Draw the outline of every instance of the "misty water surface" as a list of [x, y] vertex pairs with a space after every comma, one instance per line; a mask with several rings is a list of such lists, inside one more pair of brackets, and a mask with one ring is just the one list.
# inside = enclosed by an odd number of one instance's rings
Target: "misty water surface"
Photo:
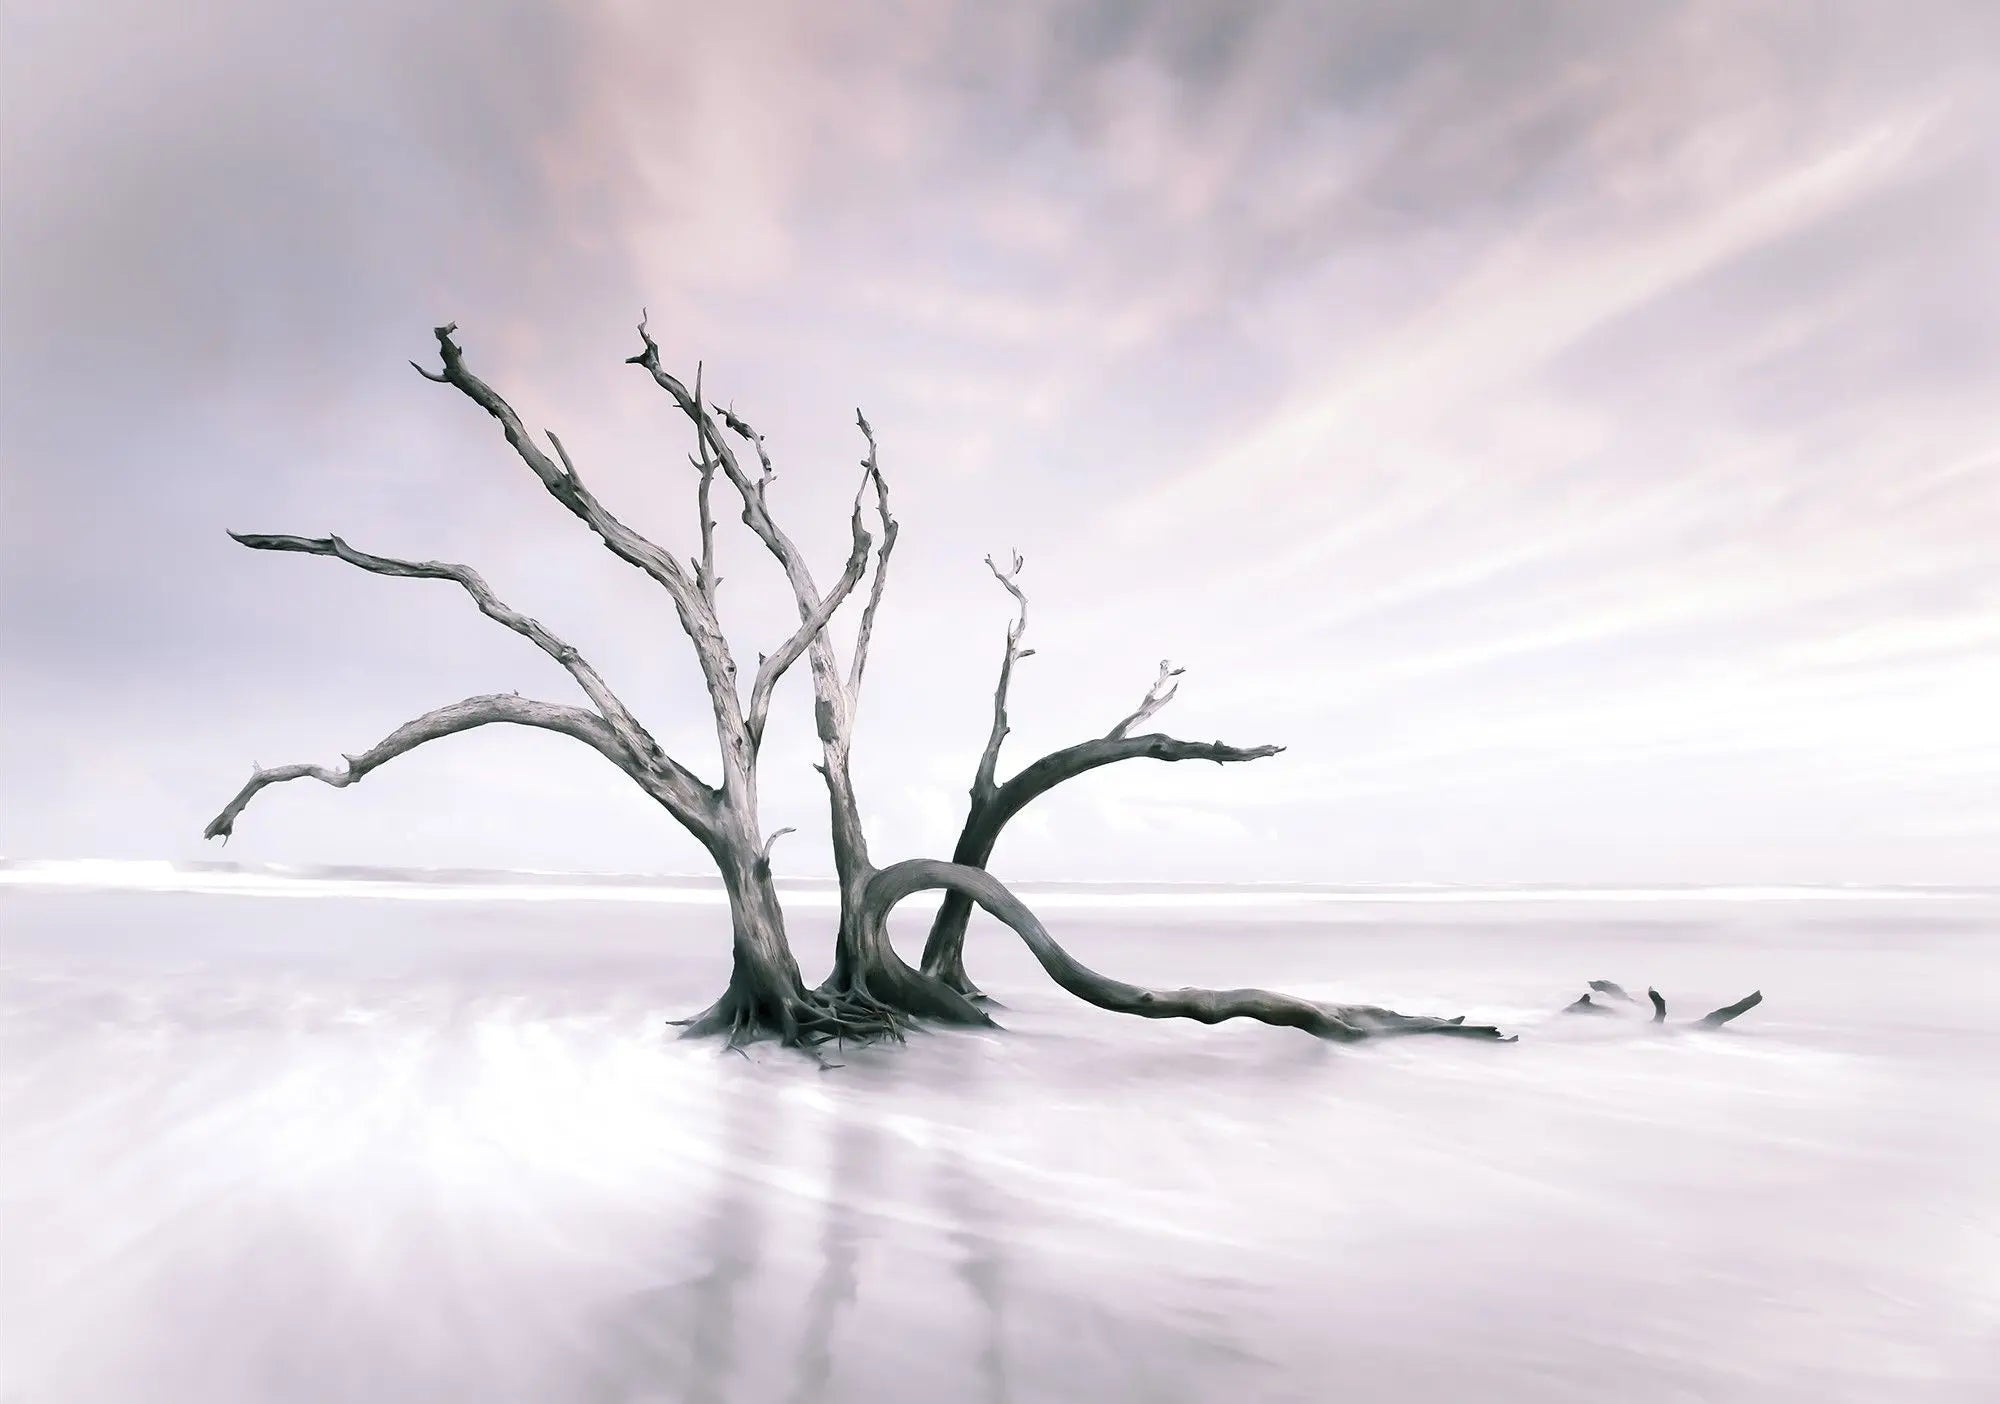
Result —
[[[1084, 957], [1121, 976], [1160, 983], [1251, 982], [1504, 1023], [1524, 1036], [1507, 1048], [1436, 1040], [1342, 1049], [1255, 1025], [1207, 1029], [1104, 1015], [1062, 997], [995, 926], [974, 928], [974, 972], [1006, 1001], [1007, 1034], [938, 1034], [822, 1072], [797, 1055], [731, 1056], [671, 1041], [662, 1021], [704, 1004], [727, 974], [720, 911], [626, 901], [407, 901], [0, 888], [0, 1400], [26, 1401], [843, 1401], [1032, 1400], [1977, 1401], [2000, 1379], [2000, 1050], [1992, 1004], [1997, 903], [1986, 900], [1469, 903], [1067, 911], [1054, 923]], [[1676, 1037], [1553, 1014], [1593, 976], [1659, 986], [1687, 1017], [1761, 986], [1768, 1003], [1726, 1034]], [[823, 913], [795, 918], [808, 966], [824, 958]]]

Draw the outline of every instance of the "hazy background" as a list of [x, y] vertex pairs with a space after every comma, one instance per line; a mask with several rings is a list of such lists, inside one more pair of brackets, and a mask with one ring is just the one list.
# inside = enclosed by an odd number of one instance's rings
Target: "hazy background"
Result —
[[[342, 533], [362, 549], [475, 563], [508, 600], [574, 640], [690, 764], [714, 772], [701, 689], [664, 599], [550, 502], [477, 409], [404, 364], [434, 357], [429, 327], [456, 318], [471, 366], [569, 444], [603, 498], [635, 524], [691, 547], [689, 433], [627, 357], [642, 303], [669, 360], [757, 422], [779, 457], [778, 505], [831, 575], [855, 475], [857, 403], [876, 424], [904, 526], [860, 739], [863, 794], [882, 858], [948, 847], [978, 742], [1007, 608], [979, 557], [1018, 546], [1037, 608], [1015, 708], [1014, 762], [1104, 727], [1134, 704], [1163, 654], [1191, 668], [1171, 729], [1293, 749], [1253, 768], [1130, 767], [1071, 786], [1014, 825], [997, 865], [1014, 876], [1422, 881], [1964, 881], [1987, 877], [2000, 822], [2000, 476], [1994, 414], [2000, 384], [1999, 11], [1987, 4], [769, 5], [349, 3], [65, 6], [0, 4], [0, 854], [184, 858], [253, 761], [336, 760], [432, 705], [507, 688], [567, 700], [569, 680], [446, 585], [379, 580], [329, 561], [247, 554], [222, 529]], [[425, 749], [345, 793], [292, 785], [262, 798], [228, 853], [249, 860], [694, 870], [699, 851], [594, 754], [564, 739], [497, 728]], [[794, 873], [827, 867], [808, 720], [795, 690], [773, 735], [767, 820], [806, 831], [779, 852]], [[724, 599], [744, 659], [783, 634], [786, 605], [739, 531], [727, 534]]]

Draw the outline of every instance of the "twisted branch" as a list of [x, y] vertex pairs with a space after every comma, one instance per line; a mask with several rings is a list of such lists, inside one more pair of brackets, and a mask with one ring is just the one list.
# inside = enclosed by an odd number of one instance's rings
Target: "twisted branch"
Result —
[[1033, 650], [1021, 650], [1020, 645], [1028, 619], [1028, 600], [1017, 581], [1025, 562], [1018, 551], [1013, 551], [1009, 568], [1003, 570], [989, 554], [984, 561], [994, 577], [1016, 602], [1017, 614], [1008, 627], [1003, 657], [995, 690], [991, 728], [976, 768], [972, 791], [975, 804], [983, 801], [993, 794], [999, 751], [1010, 730], [1007, 713], [1007, 703], [1014, 666], [1018, 661], [1033, 654]]
[[1375, 1006], [1328, 1005], [1262, 989], [1152, 989], [1114, 980], [1090, 969], [1068, 953], [1017, 896], [981, 868], [916, 858], [879, 870], [867, 883], [863, 917], [872, 926], [884, 923], [896, 904], [913, 892], [942, 889], [973, 901], [1017, 933], [1035, 958], [1062, 989], [1102, 1009], [1149, 1018], [1186, 1018], [1208, 1025], [1239, 1017], [1299, 1029], [1324, 1039], [1349, 1041], [1378, 1036], [1426, 1033], [1508, 1041], [1495, 1027], [1427, 1016], [1408, 1016]]
[[732, 758], [742, 731], [741, 704], [736, 692], [735, 664], [712, 607], [708, 592], [695, 583], [675, 557], [623, 523], [599, 502], [582, 482], [572, 459], [554, 434], [548, 436], [557, 456], [554, 461], [534, 442], [513, 406], [464, 366], [463, 351], [453, 339], [456, 323], [435, 328], [443, 370], [436, 373], [414, 366], [427, 379], [454, 387], [498, 421], [509, 444], [553, 497], [594, 532], [617, 557], [647, 574], [669, 592], [684, 631], [693, 643], [714, 708], [718, 732], [728, 765], [739, 764]]
[[[692, 459], [700, 474], [697, 495], [701, 548], [701, 553], [696, 566], [696, 582], [712, 611], [715, 606], [716, 590], [721, 582], [714, 572], [714, 542], [715, 522], [710, 498], [717, 464], [708, 451], [705, 439], [697, 433], [698, 455]], [[700, 400], [703, 366], [698, 362], [695, 395]]]
[[1107, 739], [1118, 739], [1124, 737], [1132, 727], [1150, 718], [1174, 698], [1179, 684], [1173, 681], [1184, 674], [1185, 670], [1174, 666], [1166, 660], [1161, 660], [1157, 677], [1137, 709], [1114, 726], [1107, 734]]
[[318, 539], [291, 535], [230, 532], [231, 538], [250, 549], [329, 556], [374, 574], [390, 577], [449, 580], [463, 588], [483, 614], [529, 640], [571, 674], [607, 722], [629, 765], [655, 773], [676, 818], [702, 811], [709, 787], [668, 755], [575, 647], [499, 599], [476, 569], [460, 564], [432, 561], [417, 562], [371, 554], [353, 548], [337, 534]]
[[[849, 773], [853, 707], [825, 626], [807, 628], [820, 615], [823, 599], [801, 552], [776, 522], [769, 509], [766, 490], [776, 475], [762, 436], [732, 410], [711, 406], [695, 395], [664, 366], [643, 314], [638, 329], [642, 350], [627, 361], [646, 370], [695, 426], [706, 453], [712, 453], [722, 472], [736, 490], [742, 505], [742, 519], [783, 568], [795, 599], [813, 675], [816, 699], [815, 719], [824, 757], [819, 769], [828, 784], [836, 864], [843, 877], [843, 902], [851, 885], [846, 880], [868, 870], [867, 848]], [[725, 427], [755, 450], [761, 471], [752, 477], [723, 433]], [[720, 426], [711, 407], [722, 417]]]
[[876, 442], [871, 427], [863, 414], [857, 408], [857, 423], [867, 442], [868, 452], [863, 464], [876, 491], [876, 505], [882, 532], [870, 596], [864, 609], [855, 640], [847, 684], [850, 713], [858, 707], [861, 685], [876, 616], [885, 592], [889, 558], [899, 533], [899, 524], [891, 514], [886, 481], [878, 467]]
[[[237, 817], [260, 791], [270, 785], [308, 777], [339, 789], [351, 785], [382, 764], [425, 743], [487, 724], [509, 723], [559, 732], [587, 743], [629, 774], [635, 766], [610, 724], [586, 709], [537, 701], [510, 694], [473, 697], [432, 711], [402, 725], [361, 755], [345, 755], [341, 771], [306, 763], [254, 770], [250, 779], [203, 832], [206, 839], [230, 838]], [[683, 822], [707, 824], [705, 812]]]
[[762, 661], [754, 683], [746, 721], [753, 746], [760, 744], [775, 686], [792, 664], [820, 637], [830, 620], [851, 593], [866, 570], [872, 540], [864, 524], [862, 503], [866, 481], [856, 496], [851, 518], [852, 546], [844, 571], [830, 591], [804, 614], [799, 626], [778, 650]]

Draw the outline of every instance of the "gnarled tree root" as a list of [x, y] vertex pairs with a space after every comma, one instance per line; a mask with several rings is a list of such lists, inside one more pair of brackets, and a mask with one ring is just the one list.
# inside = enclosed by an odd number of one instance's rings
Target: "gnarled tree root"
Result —
[[883, 943], [883, 949], [868, 949], [853, 967], [830, 978], [816, 992], [834, 999], [851, 999], [892, 1009], [902, 1016], [955, 1027], [995, 1027], [995, 1021], [978, 1003], [935, 976], [911, 968]]
[[908, 1032], [923, 1024], [994, 1027], [992, 1017], [941, 982], [908, 967], [888, 948], [873, 952], [864, 963], [810, 990], [802, 985], [780, 991], [756, 990], [753, 981], [736, 978], [727, 992], [700, 1015], [670, 1022], [682, 1028], [683, 1038], [721, 1037], [727, 1048], [739, 1050], [752, 1043], [769, 1040], [812, 1052], [827, 1044], [845, 1047], [904, 1041]]
[[802, 987], [779, 996], [750, 994], [733, 987], [701, 1014], [671, 1023], [681, 1026], [683, 1038], [723, 1037], [726, 1048], [738, 1051], [759, 1041], [774, 1040], [784, 1046], [816, 1052], [822, 1045], [861, 1046], [887, 1041], [902, 1042], [912, 1021], [905, 1013], [864, 996], [831, 994]]

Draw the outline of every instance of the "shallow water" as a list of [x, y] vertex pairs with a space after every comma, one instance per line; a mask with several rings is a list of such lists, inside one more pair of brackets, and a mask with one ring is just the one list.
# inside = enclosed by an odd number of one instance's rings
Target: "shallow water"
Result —
[[[934, 1034], [823, 1073], [795, 1055], [727, 1056], [667, 1039], [661, 1022], [704, 1004], [727, 974], [719, 911], [630, 901], [401, 901], [0, 889], [0, 1401], [438, 1401], [1433, 1400], [1470, 1392], [1493, 1401], [1987, 1400], [2000, 1376], [2000, 1039], [1991, 1014], [2000, 901], [1946, 900], [1324, 904], [1271, 911], [1130, 906], [1062, 913], [1055, 925], [1083, 958], [1134, 981], [1253, 984], [1501, 1022], [1523, 1035], [1505, 1048], [1435, 1039], [1342, 1049], [1260, 1026], [1199, 1027], [1102, 1015], [1057, 993], [996, 926], [975, 927], [970, 964], [1005, 1004], [1006, 1034]], [[1556, 1016], [1589, 977], [1657, 985], [1687, 1018], [1761, 986], [1765, 1005], [1723, 1034], [1660, 1036], [1645, 1026]]]

